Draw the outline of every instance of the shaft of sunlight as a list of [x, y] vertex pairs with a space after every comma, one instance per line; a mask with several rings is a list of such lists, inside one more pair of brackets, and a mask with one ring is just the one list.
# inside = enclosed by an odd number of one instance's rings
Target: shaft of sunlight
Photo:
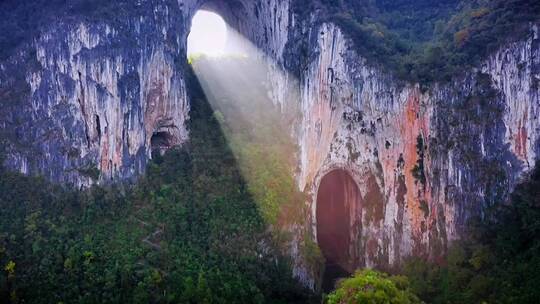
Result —
[[[286, 129], [291, 127], [290, 123], [283, 121], [292, 117], [285, 117], [295, 111], [285, 111], [284, 104], [298, 105], [297, 79], [282, 69], [275, 59], [267, 55], [241, 34], [229, 27], [225, 50], [220, 56], [201, 56], [193, 57], [191, 61], [193, 69], [211, 106], [219, 115], [223, 115], [222, 126], [226, 131], [247, 133], [240, 128], [250, 126], [250, 138], [259, 137], [266, 137], [278, 141], [282, 141], [292, 133]], [[288, 125], [284, 128], [276, 128], [281, 125]]]
[[[237, 161], [241, 173], [248, 186], [248, 190], [259, 205], [261, 214], [268, 223], [275, 223], [279, 217], [300, 218], [288, 213], [295, 208], [282, 206], [301, 206], [303, 202], [294, 185], [294, 170], [296, 163], [297, 148], [291, 135], [298, 111], [294, 109], [299, 103], [298, 79], [285, 71], [277, 61], [262, 51], [248, 39], [228, 25], [227, 30], [227, 39], [222, 53], [217, 56], [208, 56], [208, 51], [203, 54], [194, 54], [189, 58], [189, 62], [213, 111], [214, 116], [219, 123], [228, 145]], [[192, 43], [203, 37], [198, 37], [200, 32], [192, 31], [188, 43]], [[188, 49], [194, 50], [194, 46], [189, 45]]]

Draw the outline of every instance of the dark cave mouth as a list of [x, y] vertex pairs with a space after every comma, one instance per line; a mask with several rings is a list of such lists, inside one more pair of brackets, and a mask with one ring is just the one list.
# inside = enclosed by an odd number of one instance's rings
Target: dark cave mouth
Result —
[[348, 275], [354, 271], [352, 268], [351, 239], [352, 230], [351, 219], [352, 213], [360, 203], [360, 192], [356, 183], [349, 173], [342, 169], [336, 169], [328, 173], [322, 178], [317, 192], [316, 211], [317, 242], [326, 260], [325, 270], [325, 274], [323, 278], [323, 289], [328, 290], [333, 288], [336, 280]]
[[162, 156], [165, 152], [173, 146], [175, 141], [173, 135], [166, 131], [159, 131], [153, 133], [150, 143], [151, 143], [151, 148], [152, 158], [154, 158], [158, 156]]

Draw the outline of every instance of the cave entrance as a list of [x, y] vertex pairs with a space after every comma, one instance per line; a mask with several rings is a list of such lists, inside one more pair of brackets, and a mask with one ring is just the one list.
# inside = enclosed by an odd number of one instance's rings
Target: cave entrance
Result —
[[321, 180], [317, 194], [316, 206], [317, 240], [319, 246], [326, 260], [325, 271], [323, 279], [323, 290], [331, 290], [334, 286], [337, 279], [347, 276], [353, 271], [351, 257], [351, 240], [352, 222], [351, 215], [359, 204], [360, 194], [358, 187], [356, 183], [349, 173], [341, 169], [336, 169], [326, 174]]
[[151, 138], [151, 150], [152, 158], [154, 159], [159, 156], [162, 156], [167, 150], [173, 146], [174, 142], [174, 138], [169, 132], [165, 131], [161, 131], [157, 132], [154, 132]]
[[187, 42], [187, 53], [188, 57], [203, 55], [216, 57], [224, 55], [227, 42], [227, 24], [221, 16], [211, 11], [201, 9], [196, 12], [192, 19], [192, 23], [190, 33]]

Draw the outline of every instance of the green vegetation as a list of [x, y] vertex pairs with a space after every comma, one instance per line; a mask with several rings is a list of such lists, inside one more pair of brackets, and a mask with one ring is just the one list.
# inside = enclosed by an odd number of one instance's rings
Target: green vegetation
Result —
[[[305, 303], [314, 296], [292, 279], [291, 262], [281, 250], [291, 237], [285, 228], [294, 226], [305, 218], [305, 196], [296, 187], [293, 176], [295, 146], [290, 139], [290, 121], [260, 92], [266, 92], [264, 74], [245, 58], [219, 59], [218, 69], [206, 74], [203, 85], [217, 89], [208, 92], [212, 107], [191, 71], [187, 71], [191, 97], [190, 142], [181, 149], [173, 150], [149, 164], [146, 175], [135, 184], [93, 188], [83, 191], [51, 184], [39, 177], [28, 177], [0, 169], [0, 300], [11, 303]], [[456, 0], [342, 1], [342, 6], [331, 0], [309, 1], [296, 0], [295, 7], [303, 17], [315, 6], [325, 8], [325, 21], [336, 21], [355, 42], [358, 51], [369, 59], [378, 62], [404, 79], [426, 83], [446, 80], [474, 65], [501, 44], [527, 35], [529, 21], [538, 21], [540, 2], [531, 0], [460, 1]], [[369, 270], [361, 271], [343, 282], [327, 299], [329, 303], [369, 302], [376, 303], [419, 303], [417, 296], [428, 303], [536, 303], [540, 296], [536, 281], [540, 274], [540, 169], [538, 165], [530, 178], [517, 187], [508, 204], [501, 202], [486, 204], [495, 208], [472, 228], [470, 237], [450, 248], [447, 261], [439, 265], [413, 258], [404, 265], [403, 276], [390, 276]], [[49, 0], [25, 1], [5, 0], [0, 5], [0, 60], [5, 59], [24, 42], [37, 36], [40, 28], [58, 20], [83, 17], [95, 20], [116, 20], [125, 15], [146, 10], [131, 1]], [[471, 151], [466, 132], [457, 132], [462, 119], [480, 127], [501, 115], [500, 105], [488, 102], [494, 96], [489, 83], [480, 84], [478, 92], [453, 106], [446, 118], [454, 130], [443, 143], [447, 146], [461, 144], [467, 163], [482, 164], [480, 176], [505, 178], [499, 167], [477, 161], [479, 151]], [[317, 273], [324, 261], [319, 248], [309, 237], [299, 243], [300, 253]], [[419, 158], [412, 174], [424, 185], [424, 139], [418, 136], [417, 149]], [[189, 62], [203, 70], [212, 68], [206, 58], [194, 57]], [[80, 168], [81, 173], [96, 179], [101, 172], [94, 166]], [[18, 95], [21, 90], [11, 88], [1, 96]], [[427, 202], [422, 201], [420, 207], [427, 217], [430, 211]], [[486, 82], [485, 76], [479, 75], [478, 82]], [[216, 79], [227, 74], [225, 81]]]
[[[295, 189], [291, 173], [294, 160], [290, 133], [273, 106], [261, 107], [255, 100], [265, 83], [264, 79], [257, 79], [247, 59], [234, 58], [220, 61], [228, 71], [241, 70], [245, 73], [229, 73], [227, 80], [237, 84], [221, 83], [211, 77], [204, 79], [205, 85], [238, 87], [247, 77], [252, 85], [240, 93], [225, 89], [208, 99], [221, 102], [210, 107], [196, 79], [191, 77], [188, 83], [193, 102], [190, 122], [191, 140], [183, 149], [172, 150], [149, 165], [146, 175], [134, 186], [100, 187], [79, 191], [51, 184], [40, 178], [23, 176], [0, 169], [0, 298], [15, 303], [155, 303], [280, 303], [309, 302], [313, 296], [292, 279], [290, 260], [282, 254], [282, 247], [291, 236], [281, 229], [303, 218], [305, 197]], [[449, 249], [447, 261], [436, 265], [413, 257], [405, 263], [401, 276], [390, 276], [369, 270], [360, 271], [352, 278], [343, 281], [327, 299], [329, 303], [370, 302], [377, 303], [419, 303], [417, 297], [428, 303], [535, 303], [540, 295], [535, 283], [540, 274], [540, 166], [514, 192], [509, 203], [500, 202], [487, 204], [495, 207], [472, 227], [470, 236]], [[320, 267], [324, 262], [316, 244], [307, 237], [300, 245], [301, 253], [307, 262]], [[481, 105], [483, 99], [472, 96], [467, 102]], [[199, 58], [193, 64], [212, 64]], [[421, 207], [427, 215], [429, 206], [422, 203]], [[423, 140], [419, 138], [417, 148], [423, 149]]]
[[57, 23], [61, 20], [65, 22], [76, 20], [84, 20], [97, 21], [106, 20], [111, 24], [117, 23], [124, 17], [134, 14], [140, 14], [151, 9], [152, 4], [145, 1], [119, 0], [35, 0], [29, 1], [9, 0], [5, 0], [0, 3], [0, 36], [0, 62], [9, 56], [22, 44], [26, 42], [30, 42], [37, 37], [42, 29]]
[[291, 128], [294, 111], [280, 109], [279, 105], [274, 105], [268, 94], [270, 90], [267, 77], [267, 64], [257, 59], [241, 56], [226, 56], [217, 58], [201, 56], [193, 56], [191, 62], [214, 110], [214, 117], [219, 122], [233, 154], [238, 162], [238, 166], [246, 183], [247, 189], [257, 203], [261, 216], [270, 227], [275, 240], [281, 248], [290, 241], [292, 236], [287, 229], [291, 227], [304, 227], [305, 231], [295, 231], [303, 240], [299, 247], [300, 253], [305, 259], [310, 270], [315, 277], [322, 271], [324, 259], [318, 247], [311, 239], [311, 235], [304, 221], [307, 217], [306, 195], [299, 190], [293, 176], [296, 165], [296, 154], [297, 148], [291, 136], [292, 132]]
[[540, 275], [540, 164], [536, 168], [525, 181], [518, 185], [511, 197], [510, 202], [498, 204], [483, 221], [478, 220], [471, 226], [469, 236], [461, 241], [453, 244], [444, 263], [431, 263], [417, 257], [412, 257], [404, 264], [399, 276], [390, 276], [370, 270], [359, 271], [351, 278], [342, 281], [334, 292], [327, 297], [327, 303], [420, 303], [414, 294], [426, 303], [440, 304], [455, 303], [537, 303], [540, 298], [540, 291], [537, 286], [537, 280]]
[[96, 187], [82, 192], [50, 184], [43, 179], [0, 170], [0, 299], [10, 299], [11, 303], [287, 303], [308, 302], [311, 294], [302, 288], [292, 278], [290, 262], [279, 250], [279, 241], [269, 233], [267, 224], [261, 214], [266, 212], [252, 196], [216, 119], [194, 77], [189, 83], [193, 101], [190, 121], [191, 141], [184, 148], [170, 151], [149, 165], [145, 176], [134, 186]]
[[101, 173], [99, 169], [100, 168], [97, 168], [96, 164], [90, 164], [85, 167], [79, 168], [78, 170], [81, 175], [89, 177], [96, 181], [98, 180]]
[[419, 299], [411, 292], [407, 279], [402, 276], [391, 276], [371, 270], [358, 271], [353, 277], [341, 281], [338, 285], [337, 289], [327, 297], [327, 304], [363, 303], [382, 304], [390, 303], [393, 304], [406, 304], [421, 303]]
[[530, 177], [515, 189], [508, 204], [498, 204], [486, 220], [477, 222], [471, 229], [470, 237], [450, 248], [446, 263], [441, 265], [430, 264], [417, 258], [410, 259], [404, 268], [404, 274], [409, 277], [412, 290], [428, 303], [537, 303], [540, 298], [540, 291], [537, 287], [537, 279], [540, 275], [540, 167], [538, 163]]
[[[217, 119], [227, 139], [251, 194], [258, 203], [263, 216], [268, 223], [273, 224], [302, 220], [304, 209], [292, 210], [305, 207], [306, 198], [297, 188], [293, 176], [295, 165], [295, 153], [297, 149], [291, 135], [290, 124], [286, 117], [267, 95], [270, 89], [267, 83], [267, 65], [259, 60], [238, 56], [229, 56], [217, 58], [198, 56], [192, 58], [192, 64], [207, 94]], [[279, 212], [285, 207], [288, 212]]]
[[352, 39], [358, 52], [373, 62], [379, 63], [402, 79], [428, 84], [434, 81], [448, 81], [454, 76], [468, 70], [504, 43], [524, 38], [529, 32], [529, 22], [538, 22], [540, 14], [540, 2], [533, 0], [383, 0], [360, 1], [346, 0], [338, 4], [334, 1], [324, 0], [317, 1], [295, 0], [294, 7], [299, 16], [305, 16], [317, 6], [327, 13], [324, 21], [336, 22]]
[[[365, 57], [382, 65], [403, 79], [427, 84], [433, 81], [445, 81], [477, 64], [491, 52], [506, 42], [524, 38], [529, 32], [529, 22], [539, 22], [540, 4], [537, 0], [372, 0], [365, 1], [347, 0], [340, 1], [325, 0], [293, 0], [293, 8], [302, 18], [306, 17], [317, 8], [321, 8], [324, 16], [323, 21], [331, 21], [339, 24], [355, 42], [357, 50]], [[37, 0], [29, 1], [5, 0], [0, 5], [0, 55], [0, 60], [7, 58], [18, 46], [37, 37], [41, 29], [60, 20], [79, 20], [106, 21], [110, 23], [119, 23], [122, 18], [134, 15], [140, 15], [153, 10], [151, 1], [111, 0]], [[176, 5], [175, 1], [168, 0], [172, 6]]]

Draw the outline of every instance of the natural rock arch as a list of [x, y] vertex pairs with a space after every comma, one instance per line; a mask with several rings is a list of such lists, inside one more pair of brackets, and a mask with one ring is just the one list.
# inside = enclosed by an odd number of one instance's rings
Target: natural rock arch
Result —
[[246, 11], [245, 7], [241, 1], [206, 0], [208, 1], [203, 1], [201, 5], [195, 10], [204, 10], [211, 11], [221, 16], [225, 21], [228, 25], [238, 30], [241, 30], [242, 22], [246, 15]]
[[187, 11], [187, 26], [188, 28], [183, 37], [184, 48], [186, 45], [190, 22], [197, 11], [202, 10], [210, 11], [219, 15], [223, 18], [229, 28], [233, 29], [259, 49], [264, 53], [276, 60], [281, 60], [281, 56], [285, 45], [288, 39], [288, 33], [290, 18], [290, 11], [288, 2], [277, 0], [258, 1], [248, 0], [201, 0], [194, 1]]
[[[190, 26], [193, 18], [197, 11], [202, 10], [213, 12], [223, 18], [228, 28], [234, 29], [248, 39], [253, 41], [257, 38], [253, 34], [253, 30], [257, 31], [255, 24], [249, 11], [246, 4], [239, 0], [232, 0], [228, 1], [222, 0], [206, 0], [202, 1], [199, 1], [191, 12], [190, 10], [188, 26]], [[187, 44], [187, 37], [190, 31], [189, 27], [184, 39], [184, 43]]]

